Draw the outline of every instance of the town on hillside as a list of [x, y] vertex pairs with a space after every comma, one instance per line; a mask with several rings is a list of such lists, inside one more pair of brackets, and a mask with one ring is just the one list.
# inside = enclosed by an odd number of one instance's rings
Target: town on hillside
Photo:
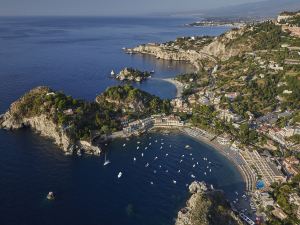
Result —
[[[136, 54], [149, 54], [161, 59], [182, 60], [192, 63], [198, 71], [193, 73], [178, 75], [175, 79], [184, 86], [181, 96], [171, 100], [172, 115], [153, 116], [146, 119], [126, 123], [123, 132], [127, 135], [143, 133], [147, 129], [163, 126], [168, 127], [176, 127], [193, 137], [198, 138], [218, 147], [222, 152], [237, 165], [245, 178], [248, 195], [244, 198], [249, 198], [252, 210], [256, 216], [256, 224], [300, 224], [300, 77], [300, 11], [296, 12], [282, 12], [277, 19], [245, 24], [239, 28], [235, 28], [220, 37], [181, 37], [165, 43], [151, 43], [135, 47], [125, 51]], [[253, 221], [243, 220], [251, 225]], [[239, 203], [235, 202], [233, 205], [234, 209]], [[239, 212], [242, 217], [247, 213]]]

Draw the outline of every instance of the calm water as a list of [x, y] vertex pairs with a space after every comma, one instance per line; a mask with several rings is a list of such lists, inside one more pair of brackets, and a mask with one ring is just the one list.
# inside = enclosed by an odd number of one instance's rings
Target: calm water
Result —
[[[71, 224], [103, 224], [108, 225], [123, 224], [138, 225], [172, 224], [179, 208], [183, 206], [187, 196], [186, 184], [192, 182], [191, 173], [199, 180], [204, 180], [225, 191], [229, 198], [235, 198], [234, 190], [242, 191], [244, 187], [241, 176], [228, 160], [209, 147], [180, 134], [163, 135], [159, 134], [152, 134], [128, 141], [115, 141], [108, 146], [108, 157], [112, 163], [103, 168], [103, 157], [67, 157], [49, 140], [42, 138], [28, 130], [9, 132], [0, 130], [0, 224], [10, 225]], [[179, 73], [193, 70], [188, 64], [158, 61], [151, 57], [131, 56], [122, 53], [121, 48], [134, 46], [141, 43], [159, 41], [165, 41], [186, 35], [216, 35], [223, 32], [226, 28], [187, 28], [180, 25], [193, 21], [188, 19], [102, 18], [0, 18], [0, 113], [4, 112], [11, 103], [26, 91], [38, 85], [47, 85], [77, 97], [93, 100], [97, 94], [118, 82], [108, 78], [111, 69], [119, 70], [126, 66], [156, 71], [155, 78], [171, 77]], [[171, 85], [155, 79], [142, 83], [138, 87], [164, 98], [172, 98], [175, 94], [175, 88]], [[48, 203], [44, 198], [50, 189], [56, 193], [57, 199]], [[116, 178], [120, 170], [124, 173], [120, 180]], [[211, 161], [211, 165], [202, 160], [205, 156]], [[186, 144], [192, 146], [191, 150], [183, 149]], [[141, 142], [139, 151], [137, 149], [137, 141]], [[132, 161], [134, 157], [138, 158], [136, 162]], [[144, 166], [148, 161], [149, 167]], [[163, 142], [163, 149], [159, 149]], [[172, 180], [178, 181], [175, 185]], [[126, 147], [121, 146], [126, 142]], [[212, 170], [211, 174], [207, 166]]]

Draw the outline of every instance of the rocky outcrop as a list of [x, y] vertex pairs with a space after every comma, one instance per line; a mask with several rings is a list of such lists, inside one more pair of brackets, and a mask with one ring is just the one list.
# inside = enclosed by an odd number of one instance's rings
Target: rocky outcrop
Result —
[[240, 29], [234, 29], [220, 36], [215, 38], [212, 42], [202, 47], [202, 49], [195, 51], [197, 50], [187, 49], [189, 50], [178, 48], [173, 48], [164, 44], [151, 44], [141, 45], [131, 49], [126, 49], [126, 52], [131, 53], [137, 53], [153, 55], [157, 58], [168, 60], [182, 61], [186, 61], [190, 63], [195, 66], [197, 70], [203, 67], [201, 60], [208, 60], [214, 63], [217, 63], [217, 60], [226, 60], [233, 56], [239, 55], [241, 53], [250, 50], [249, 46], [242, 44], [230, 45], [231, 41], [236, 39], [244, 33], [246, 28], [242, 28]]
[[140, 82], [144, 80], [145, 80], [151, 76], [149, 72], [145, 71], [140, 71], [136, 69], [126, 67], [122, 70], [120, 72], [115, 78], [122, 81], [126, 80], [131, 81]]
[[135, 53], [147, 54], [152, 55], [159, 59], [171, 60], [178, 61], [185, 61], [191, 63], [198, 70], [202, 67], [201, 62], [201, 60], [205, 59], [209, 59], [216, 62], [215, 58], [214, 58], [206, 53], [197, 52], [193, 50], [186, 50], [188, 51], [182, 50], [174, 50], [169, 48], [165, 48], [159, 45], [155, 45], [152, 44], [148, 45], [141, 45], [136, 47], [132, 49], [128, 49], [126, 50]]
[[89, 154], [100, 154], [100, 148], [92, 145], [87, 142], [79, 141], [72, 140], [64, 130], [61, 126], [54, 122], [50, 115], [45, 113], [36, 113], [34, 114], [24, 109], [24, 104], [27, 103], [29, 97], [33, 99], [41, 95], [47, 95], [47, 93], [52, 93], [49, 88], [45, 87], [39, 87], [32, 90], [18, 100], [11, 104], [10, 109], [4, 114], [0, 116], [0, 128], [8, 130], [15, 130], [23, 128], [30, 128], [38, 133], [42, 136], [52, 139], [55, 143], [57, 145], [66, 152], [72, 152], [75, 150], [81, 149], [85, 152]]
[[61, 147], [64, 151], [68, 151], [70, 150], [71, 142], [67, 135], [63, 133], [61, 129], [58, 128], [56, 124], [44, 115], [37, 116], [29, 118], [20, 118], [16, 119], [12, 114], [13, 112], [9, 111], [8, 112], [4, 114], [2, 122], [0, 120], [0, 127], [6, 129], [13, 130], [22, 128], [27, 127], [29, 127], [35, 131], [39, 132], [42, 136], [48, 137], [54, 140], [55, 144], [56, 144]]
[[186, 207], [180, 210], [177, 217], [175, 225], [219, 225], [222, 220], [222, 224], [231, 225], [241, 225], [243, 224], [235, 214], [231, 210], [229, 205], [226, 201], [222, 192], [208, 188], [204, 182], [200, 182], [194, 181], [189, 187], [189, 189], [191, 196], [187, 202]]

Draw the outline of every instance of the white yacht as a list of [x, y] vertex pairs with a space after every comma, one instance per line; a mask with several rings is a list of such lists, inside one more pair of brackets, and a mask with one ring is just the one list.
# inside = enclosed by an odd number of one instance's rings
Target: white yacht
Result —
[[117, 179], [121, 178], [122, 174], [122, 172], [119, 172], [117, 177], [119, 178]]

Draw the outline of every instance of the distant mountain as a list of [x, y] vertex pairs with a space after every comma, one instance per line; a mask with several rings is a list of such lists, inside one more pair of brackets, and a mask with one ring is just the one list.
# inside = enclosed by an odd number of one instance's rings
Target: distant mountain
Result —
[[300, 0], [264, 0], [260, 2], [247, 3], [236, 5], [232, 5], [214, 9], [206, 10], [200, 11], [202, 10], [195, 10], [189, 13], [195, 16], [197, 15], [203, 17], [261, 17], [273, 17], [283, 11], [293, 11], [300, 10]]

